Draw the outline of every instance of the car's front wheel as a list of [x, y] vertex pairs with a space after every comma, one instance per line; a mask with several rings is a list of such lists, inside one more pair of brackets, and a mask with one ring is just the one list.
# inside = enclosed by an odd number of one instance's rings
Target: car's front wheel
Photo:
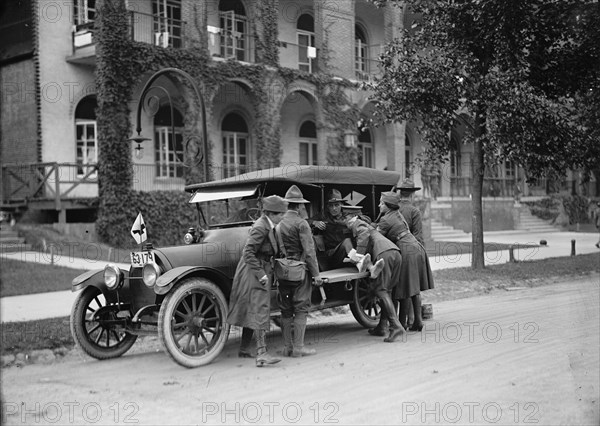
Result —
[[360, 279], [353, 282], [353, 300], [350, 304], [350, 309], [355, 319], [365, 328], [374, 328], [378, 323], [381, 310], [378, 304], [377, 305], [378, 299], [375, 292], [371, 287], [368, 278], [364, 279]]
[[215, 359], [221, 352], [226, 342], [229, 332], [230, 325], [226, 323], [227, 307], [227, 302], [223, 293], [214, 283], [204, 278], [193, 277], [185, 280], [168, 294], [162, 302], [159, 314], [158, 331], [160, 339], [170, 357], [176, 362], [183, 366], [190, 368], [206, 365]]
[[120, 320], [116, 315], [117, 310], [113, 310], [107, 303], [100, 289], [90, 286], [80, 292], [77, 296], [72, 309], [70, 321], [71, 332], [75, 341], [82, 349], [86, 353], [94, 358], [101, 360], [119, 357], [128, 351], [136, 341], [137, 336], [127, 333], [120, 324]]

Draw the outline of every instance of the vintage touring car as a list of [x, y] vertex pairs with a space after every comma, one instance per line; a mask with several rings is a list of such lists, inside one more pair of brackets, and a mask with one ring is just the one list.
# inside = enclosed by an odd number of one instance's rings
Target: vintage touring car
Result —
[[[169, 247], [153, 247], [148, 243], [138, 252], [131, 253], [131, 264], [128, 271], [109, 263], [104, 269], [87, 272], [73, 279], [72, 290], [78, 293], [71, 312], [71, 330], [75, 340], [84, 352], [97, 359], [107, 359], [120, 356], [129, 350], [140, 335], [158, 334], [162, 344], [173, 360], [186, 367], [196, 367], [209, 363], [219, 355], [227, 340], [230, 329], [226, 319], [233, 276], [252, 222], [259, 217], [258, 200], [262, 197], [274, 194], [283, 196], [291, 185], [296, 184], [311, 203], [306, 209], [309, 217], [324, 209], [326, 192], [336, 187], [351, 204], [360, 204], [365, 214], [374, 219], [381, 192], [389, 190], [399, 179], [400, 173], [359, 167], [326, 167], [294, 165], [249, 173], [221, 180], [187, 186], [185, 190], [191, 193], [190, 203], [197, 204], [198, 224], [190, 228], [184, 239], [185, 244]], [[375, 327], [380, 311], [375, 295], [370, 291], [367, 273], [359, 273], [355, 267], [327, 270], [327, 259], [323, 252], [317, 252], [325, 281], [324, 287], [314, 287], [311, 309], [318, 310], [347, 305], [358, 322], [365, 327]], [[272, 315], [278, 315], [276, 299], [277, 289], [275, 285], [271, 292]]]

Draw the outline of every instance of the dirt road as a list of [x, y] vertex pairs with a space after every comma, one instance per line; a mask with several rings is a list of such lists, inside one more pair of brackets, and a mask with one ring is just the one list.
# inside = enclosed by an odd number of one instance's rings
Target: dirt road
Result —
[[[238, 340], [232, 337], [217, 362], [191, 371], [178, 366], [163, 351], [136, 352], [115, 360], [100, 362], [80, 356], [52, 365], [32, 365], [21, 368], [11, 367], [2, 371], [3, 422], [7, 424], [403, 424], [599, 424], [600, 336], [599, 299], [600, 276], [596, 274], [591, 277], [534, 288], [497, 292], [487, 296], [436, 303], [434, 307], [434, 319], [427, 322], [423, 333], [410, 333], [404, 341], [389, 344], [368, 335], [349, 314], [312, 321], [306, 340], [319, 351], [316, 356], [299, 359], [286, 358], [275, 367], [255, 368], [253, 360], [236, 358]], [[281, 350], [281, 336], [277, 330], [270, 338], [271, 349]]]

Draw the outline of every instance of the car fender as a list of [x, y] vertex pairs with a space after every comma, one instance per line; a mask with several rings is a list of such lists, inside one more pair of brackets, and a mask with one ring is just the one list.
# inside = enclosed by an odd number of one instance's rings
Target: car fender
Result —
[[[91, 286], [97, 287], [104, 295], [108, 303], [116, 302], [116, 292], [109, 290], [104, 281], [104, 269], [100, 269], [98, 270], [89, 270], [76, 277], [72, 281], [72, 292], [76, 292], [88, 287]], [[129, 274], [128, 271], [122, 270], [125, 282], [127, 282]]]
[[[181, 266], [168, 270], [158, 278], [154, 287], [155, 294], [163, 295], [169, 292], [173, 287], [176, 284], [184, 278], [193, 275], [200, 275], [197, 273], [202, 272], [202, 276], [221, 282], [226, 280], [225, 276], [221, 273], [215, 270], [206, 267], [190, 266]], [[228, 291], [225, 291], [227, 296]]]

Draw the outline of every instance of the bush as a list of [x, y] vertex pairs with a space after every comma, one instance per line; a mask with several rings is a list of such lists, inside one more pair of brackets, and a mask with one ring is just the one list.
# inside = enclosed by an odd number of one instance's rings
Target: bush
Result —
[[198, 221], [195, 208], [189, 202], [190, 194], [180, 191], [155, 191], [149, 192], [129, 191], [128, 194], [123, 194], [119, 197], [112, 195], [103, 200], [96, 226], [99, 240], [117, 248], [130, 248], [136, 245], [130, 233], [131, 228], [138, 214], [142, 212], [149, 240], [155, 247], [162, 246], [181, 244], [183, 236], [190, 226], [197, 226]]
[[560, 212], [562, 204], [571, 224], [580, 223], [582, 224], [589, 223], [590, 219], [588, 212], [590, 203], [587, 198], [579, 195], [555, 195], [536, 201], [526, 203], [533, 215], [545, 220], [556, 220]]

